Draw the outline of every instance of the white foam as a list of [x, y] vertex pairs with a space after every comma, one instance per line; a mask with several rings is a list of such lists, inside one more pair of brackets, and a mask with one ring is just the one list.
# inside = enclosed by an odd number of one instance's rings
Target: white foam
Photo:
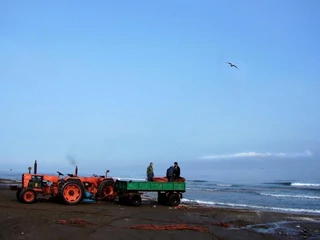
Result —
[[217, 186], [226, 187], [231, 187], [233, 185], [229, 184], [217, 184]]
[[291, 186], [306, 187], [320, 187], [320, 184], [318, 183], [291, 183]]
[[211, 192], [219, 190], [217, 189], [213, 189], [209, 188], [205, 189], [197, 188], [186, 188], [186, 190], [191, 191], [202, 191], [200, 192], [206, 191]]
[[243, 208], [260, 209], [271, 210], [275, 211], [288, 212], [307, 213], [320, 213], [320, 210], [318, 209], [306, 209], [286, 208], [275, 207], [265, 206], [252, 205], [244, 204], [228, 203], [218, 202], [208, 201], [196, 200], [192, 200], [184, 198], [184, 199], [181, 200], [181, 202], [192, 202], [197, 203], [201, 205], [216, 205], [230, 207], [236, 208], [240, 207]]
[[283, 198], [298, 198], [313, 199], [320, 199], [320, 196], [316, 196], [302, 195], [294, 195], [278, 194], [264, 193], [260, 193], [261, 195], [268, 196]]
[[205, 189], [205, 191], [213, 192], [214, 191], [218, 191], [218, 189]]

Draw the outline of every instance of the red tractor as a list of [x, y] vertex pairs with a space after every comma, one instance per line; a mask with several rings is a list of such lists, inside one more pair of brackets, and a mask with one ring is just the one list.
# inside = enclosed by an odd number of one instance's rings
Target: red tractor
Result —
[[37, 174], [37, 163], [35, 160], [34, 167], [34, 173], [26, 173], [22, 174], [22, 187], [11, 187], [12, 190], [17, 190], [16, 194], [17, 200], [23, 203], [35, 203], [39, 195], [44, 196], [50, 196], [55, 199], [66, 204], [77, 204], [85, 200], [100, 200], [113, 201], [116, 196], [114, 189], [114, 180], [105, 176], [99, 176], [95, 175], [91, 177], [78, 177], [78, 168], [75, 169], [75, 174], [69, 174], [65, 177], [62, 173], [58, 172], [57, 176], [41, 174]]

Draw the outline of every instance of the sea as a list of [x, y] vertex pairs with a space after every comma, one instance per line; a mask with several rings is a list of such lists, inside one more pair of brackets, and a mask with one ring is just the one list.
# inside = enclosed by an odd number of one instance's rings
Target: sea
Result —
[[[311, 180], [307, 178], [285, 179], [275, 179], [269, 178], [265, 180], [261, 179], [235, 179], [231, 178], [217, 179], [199, 176], [199, 179], [195, 178], [186, 178], [186, 191], [183, 195], [181, 203], [213, 207], [221, 207], [268, 211], [285, 212], [312, 214], [320, 214], [320, 180], [316, 177]], [[121, 176], [110, 176], [116, 179], [138, 181], [144, 181], [146, 180], [143, 174], [124, 174]], [[20, 180], [22, 173], [6, 171], [7, 172], [0, 172], [0, 179]], [[155, 198], [156, 194], [146, 193], [145, 194]]]

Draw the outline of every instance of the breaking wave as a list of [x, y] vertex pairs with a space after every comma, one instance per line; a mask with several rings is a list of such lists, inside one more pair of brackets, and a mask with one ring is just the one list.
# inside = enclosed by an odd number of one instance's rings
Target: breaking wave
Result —
[[303, 188], [307, 187], [320, 188], [320, 183], [308, 183], [292, 182], [269, 182], [264, 184], [282, 185], [286, 186], [299, 187]]
[[291, 183], [291, 186], [304, 187], [320, 187], [320, 184], [318, 183]]
[[209, 192], [218, 191], [218, 189], [212, 188], [205, 188], [207, 189], [199, 188], [186, 188], [186, 190], [191, 191], [199, 191], [204, 192], [202, 191]]
[[291, 208], [283, 208], [279, 207], [263, 206], [254, 205], [246, 204], [228, 203], [218, 202], [208, 201], [196, 200], [192, 200], [184, 198], [180, 201], [183, 203], [195, 203], [200, 205], [207, 206], [213, 205], [225, 207], [239, 208], [243, 208], [259, 210], [275, 211], [282, 212], [294, 212], [299, 213], [320, 214], [320, 210], [318, 209], [311, 209]]
[[320, 199], [320, 196], [316, 196], [302, 195], [292, 195], [280, 194], [264, 193], [260, 193], [260, 195], [275, 197], [284, 198], [297, 198], [312, 199]]

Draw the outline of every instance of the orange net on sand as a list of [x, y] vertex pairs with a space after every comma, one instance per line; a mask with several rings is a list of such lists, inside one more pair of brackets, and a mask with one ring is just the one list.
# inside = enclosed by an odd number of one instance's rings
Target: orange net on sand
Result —
[[139, 225], [128, 227], [126, 227], [132, 229], [151, 230], [191, 230], [199, 232], [206, 232], [210, 229], [208, 227], [196, 226], [189, 225], [185, 224], [181, 224], [165, 225], [154, 225], [150, 224], [152, 225]]
[[230, 224], [225, 222], [217, 222], [219, 223], [215, 223], [215, 225], [225, 227], [225, 228], [229, 228], [230, 226]]
[[[168, 182], [168, 181], [167, 177], [154, 177], [153, 180], [155, 182]], [[181, 177], [179, 178], [174, 180], [174, 182], [185, 182], [185, 178]]]
[[174, 209], [189, 209], [189, 207], [183, 205], [179, 205], [179, 206], [174, 207]]
[[82, 219], [70, 219], [68, 220], [57, 220], [56, 222], [60, 224], [67, 225], [67, 224], [70, 225], [89, 225], [93, 224], [89, 222]]

